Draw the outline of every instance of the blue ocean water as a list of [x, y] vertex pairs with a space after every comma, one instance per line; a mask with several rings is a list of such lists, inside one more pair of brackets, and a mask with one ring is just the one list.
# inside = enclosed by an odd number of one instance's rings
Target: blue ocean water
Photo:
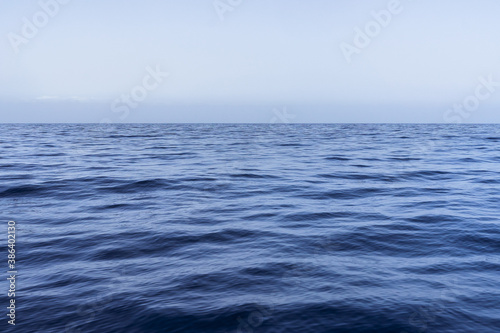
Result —
[[[144, 124], [98, 125], [59, 124], [55, 125], [0, 125], [0, 202], [5, 244], [8, 220], [17, 222], [17, 326], [11, 331], [24, 332], [181, 332], [185, 333], [334, 332], [500, 332], [500, 125], [353, 125], [289, 124], [257, 125], [163, 125]], [[7, 284], [3, 278], [0, 307], [7, 307]], [[8, 330], [6, 314], [0, 330]]]

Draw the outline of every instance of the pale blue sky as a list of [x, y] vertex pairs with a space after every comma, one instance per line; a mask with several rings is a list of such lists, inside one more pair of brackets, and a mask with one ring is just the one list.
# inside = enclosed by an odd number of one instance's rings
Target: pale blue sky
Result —
[[[365, 29], [366, 25], [375, 22], [372, 12], [391, 9], [391, 1], [365, 0], [350, 1], [312, 0], [243, 0], [221, 16], [217, 11], [212, 0], [111, 0], [96, 2], [78, 0], [66, 1], [52, 17], [43, 13], [42, 3], [55, 3], [56, 0], [16, 1], [0, 0], [0, 122], [199, 122], [272, 122], [276, 110], [286, 108], [293, 116], [292, 122], [448, 122], [460, 118], [462, 122], [499, 122], [500, 86], [481, 87], [481, 78], [500, 83], [500, 2], [493, 0], [412, 0], [401, 0], [389, 23], [373, 36], [368, 46], [359, 47], [348, 63], [341, 48], [346, 42], [354, 47], [355, 28]], [[478, 103], [470, 99], [469, 111], [460, 113], [448, 109], [474, 95], [478, 89], [484, 92]], [[36, 18], [41, 26], [32, 36], [26, 36], [26, 20], [36, 26]], [[155, 68], [170, 74], [158, 81], [148, 77]], [[127, 104], [121, 97], [134, 92], [137, 99]], [[231, 1], [217, 0], [220, 6]]]

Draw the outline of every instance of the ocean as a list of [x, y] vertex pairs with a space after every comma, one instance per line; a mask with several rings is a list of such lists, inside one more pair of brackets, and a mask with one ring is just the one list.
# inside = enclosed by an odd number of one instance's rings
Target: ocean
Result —
[[8, 325], [8, 273], [3, 273], [0, 306], [4, 311], [0, 332], [102, 332], [263, 333], [390, 332], [398, 333], [451, 332], [500, 332], [500, 125], [364, 124], [0, 124], [0, 196], [4, 265], [7, 272], [7, 221], [16, 221], [16, 327]]

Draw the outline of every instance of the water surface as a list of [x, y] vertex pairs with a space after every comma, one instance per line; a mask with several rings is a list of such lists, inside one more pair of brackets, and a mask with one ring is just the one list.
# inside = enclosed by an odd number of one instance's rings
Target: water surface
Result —
[[[498, 332], [500, 325], [500, 231], [499, 218], [500, 184], [500, 125], [107, 125], [89, 125], [0, 125], [0, 202], [5, 232], [8, 219], [16, 221], [18, 229], [18, 306], [16, 331], [23, 332], [303, 332]], [[7, 306], [6, 292], [2, 292], [0, 301]]]

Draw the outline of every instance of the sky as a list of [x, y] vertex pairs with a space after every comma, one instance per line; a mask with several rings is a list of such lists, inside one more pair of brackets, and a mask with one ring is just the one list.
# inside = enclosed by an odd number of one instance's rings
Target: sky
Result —
[[500, 123], [500, 2], [493, 0], [338, 0], [120, 0], [95, 1], [71, 0], [0, 0], [0, 122], [267, 122], [387, 122]]

